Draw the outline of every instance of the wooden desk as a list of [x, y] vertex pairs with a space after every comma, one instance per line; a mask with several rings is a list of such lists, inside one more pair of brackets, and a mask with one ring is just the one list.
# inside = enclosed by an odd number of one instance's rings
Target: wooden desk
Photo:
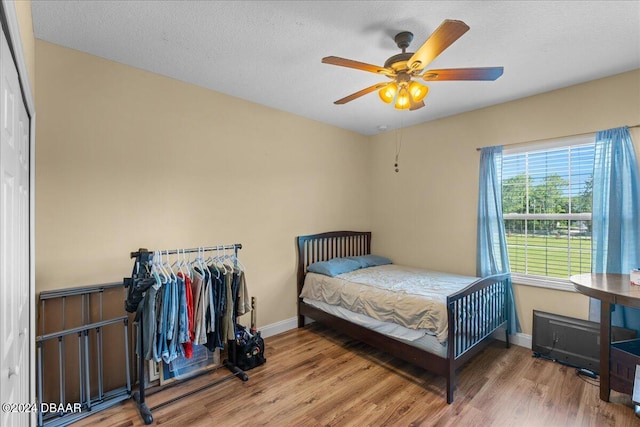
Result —
[[640, 286], [630, 285], [630, 275], [618, 274], [580, 274], [570, 278], [579, 293], [601, 300], [600, 331], [600, 399], [609, 402], [610, 390], [610, 370], [611, 316], [612, 304], [617, 304], [634, 307], [640, 307]]

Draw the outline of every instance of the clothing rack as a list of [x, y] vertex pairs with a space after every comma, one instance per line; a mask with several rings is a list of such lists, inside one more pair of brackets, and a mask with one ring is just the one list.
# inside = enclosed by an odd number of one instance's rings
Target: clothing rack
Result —
[[[146, 405], [145, 396], [145, 368], [147, 364], [143, 354], [144, 342], [144, 318], [139, 308], [136, 318], [138, 323], [139, 361], [139, 391], [133, 393], [133, 397], [137, 404], [139, 412], [145, 424], [149, 424], [153, 423], [152, 409], [156, 409], [170, 404], [185, 397], [189, 396], [214, 386], [235, 376], [243, 381], [248, 381], [248, 376], [243, 370], [236, 366], [236, 340], [228, 340], [227, 353], [228, 358], [223, 361], [223, 364], [232, 374], [218, 380], [170, 399], [151, 408]], [[235, 260], [237, 260], [238, 251], [242, 248], [242, 244], [238, 243], [229, 245], [168, 250], [158, 251], [165, 255], [195, 253], [232, 250], [234, 251]], [[137, 251], [131, 252], [130, 257], [136, 259], [136, 265], [146, 263], [155, 252], [142, 248]], [[235, 330], [236, 319], [234, 317], [233, 321]]]

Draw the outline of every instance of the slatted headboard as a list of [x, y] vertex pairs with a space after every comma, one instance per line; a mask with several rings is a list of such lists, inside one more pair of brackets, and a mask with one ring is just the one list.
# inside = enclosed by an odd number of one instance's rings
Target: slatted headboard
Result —
[[304, 282], [307, 267], [315, 262], [327, 260], [338, 257], [354, 256], [370, 254], [371, 244], [371, 232], [337, 231], [297, 237], [298, 249], [297, 295], [300, 295]]

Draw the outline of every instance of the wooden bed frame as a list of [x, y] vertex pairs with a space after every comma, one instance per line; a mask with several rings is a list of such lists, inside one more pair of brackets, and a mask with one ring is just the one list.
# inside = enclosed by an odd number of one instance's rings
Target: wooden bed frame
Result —
[[[417, 366], [446, 378], [446, 394], [448, 403], [452, 403], [455, 386], [455, 371], [489, 344], [496, 329], [506, 325], [506, 346], [509, 347], [508, 308], [508, 280], [511, 275], [507, 273], [481, 278], [458, 292], [447, 297], [448, 327], [448, 337], [447, 358], [441, 357], [393, 338], [324, 312], [303, 302], [302, 298], [298, 298], [298, 327], [304, 326], [305, 316]], [[371, 232], [338, 231], [297, 237], [299, 259], [297, 277], [297, 295], [300, 295], [304, 282], [307, 267], [314, 262], [340, 257], [370, 254], [371, 240]]]

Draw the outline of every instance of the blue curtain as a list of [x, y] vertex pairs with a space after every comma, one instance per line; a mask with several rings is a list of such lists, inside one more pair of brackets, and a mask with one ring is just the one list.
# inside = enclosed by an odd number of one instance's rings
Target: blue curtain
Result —
[[[629, 274], [632, 268], [640, 268], [640, 182], [638, 172], [638, 164], [629, 130], [627, 126], [596, 132], [593, 184], [592, 235], [592, 272], [597, 273], [608, 273]], [[624, 306], [616, 305], [612, 314], [612, 324], [640, 331], [640, 310]], [[599, 320], [599, 301], [591, 299], [590, 319]]]
[[[481, 150], [479, 186], [477, 245], [477, 275], [482, 276], [510, 272], [502, 208], [502, 183], [501, 179], [502, 161], [502, 146], [486, 147]], [[521, 331], [516, 309], [511, 280], [509, 280], [508, 287], [509, 318], [508, 329], [509, 334]]]

